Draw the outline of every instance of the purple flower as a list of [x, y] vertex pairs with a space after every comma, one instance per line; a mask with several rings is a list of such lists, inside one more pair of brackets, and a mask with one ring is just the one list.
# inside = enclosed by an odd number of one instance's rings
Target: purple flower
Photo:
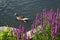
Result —
[[17, 34], [19, 31], [19, 29], [16, 29]]
[[23, 38], [25, 39], [23, 40], [27, 40], [27, 34], [24, 34]]
[[28, 34], [24, 34], [23, 39], [26, 40], [30, 40], [29, 36], [26, 35]]
[[35, 23], [33, 23], [31, 27], [32, 29], [36, 28]]
[[49, 13], [48, 14], [48, 19], [51, 20], [54, 18], [54, 13], [52, 9], [51, 9]]
[[55, 36], [59, 35], [58, 34], [56, 27], [52, 27], [52, 40], [54, 40]]
[[15, 30], [13, 27], [13, 30], [10, 31], [10, 33], [12, 36]]
[[40, 16], [37, 12], [36, 16], [36, 20], [39, 20], [40, 18]]
[[28, 40], [30, 40], [30, 37], [28, 35]]
[[23, 33], [25, 28], [24, 27], [23, 25], [20, 25], [19, 29], [21, 33]]
[[54, 36], [58, 34], [59, 33], [54, 31], [56, 31], [54, 26], [53, 28], [52, 26], [51, 32], [52, 30], [52, 35]]
[[16, 29], [14, 32], [15, 35], [19, 34], [19, 29]]
[[40, 15], [38, 14], [36, 14], [35, 23], [38, 23], [39, 25], [40, 21]]
[[38, 28], [37, 27], [39, 23], [38, 22], [34, 22], [31, 26], [32, 29]]
[[56, 21], [56, 25], [59, 29], [60, 27], [60, 22], [58, 21]]
[[13, 34], [13, 30], [11, 30], [10, 32], [11, 36]]
[[43, 16], [45, 19], [47, 15], [46, 14], [46, 9], [43, 9], [42, 14], [43, 12]]
[[30, 33], [32, 36], [33, 34], [33, 28]]
[[21, 39], [19, 35], [17, 39], [18, 40], [20, 40]]
[[59, 8], [57, 8], [57, 14], [59, 14]]

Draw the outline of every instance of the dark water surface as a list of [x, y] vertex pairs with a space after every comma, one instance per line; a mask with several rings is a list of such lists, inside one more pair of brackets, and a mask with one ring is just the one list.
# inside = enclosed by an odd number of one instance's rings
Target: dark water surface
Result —
[[[60, 8], [60, 0], [0, 0], [0, 26], [8, 25], [13, 27], [17, 27], [16, 28], [21, 24], [25, 25], [25, 27], [27, 30], [31, 28], [30, 27], [32, 23], [35, 18], [36, 13], [40, 13], [43, 8], [46, 8], [48, 10], [51, 8], [55, 9], [54, 10], [58, 8]], [[14, 15], [14, 13], [16, 13], [20, 15], [22, 15], [31, 19], [29, 21], [28, 23], [20, 22], [22, 21], [17, 21]]]

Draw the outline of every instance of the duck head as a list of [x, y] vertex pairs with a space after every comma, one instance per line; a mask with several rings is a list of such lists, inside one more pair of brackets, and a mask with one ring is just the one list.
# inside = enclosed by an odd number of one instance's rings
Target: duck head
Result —
[[14, 16], [18, 17], [20, 16], [16, 13], [15, 12]]

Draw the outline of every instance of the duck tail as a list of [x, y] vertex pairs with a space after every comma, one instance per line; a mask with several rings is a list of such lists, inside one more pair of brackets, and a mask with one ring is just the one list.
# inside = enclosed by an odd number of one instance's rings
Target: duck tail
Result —
[[29, 20], [24, 20], [25, 23], [29, 22], [27, 21]]
[[27, 23], [27, 21], [23, 21], [26, 23]]

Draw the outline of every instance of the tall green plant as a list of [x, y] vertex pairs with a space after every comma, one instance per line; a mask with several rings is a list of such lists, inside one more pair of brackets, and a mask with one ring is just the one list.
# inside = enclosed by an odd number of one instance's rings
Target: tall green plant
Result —
[[0, 40], [17, 40], [15, 35], [11, 35], [10, 32], [10, 28], [8, 26], [4, 31], [0, 31]]

